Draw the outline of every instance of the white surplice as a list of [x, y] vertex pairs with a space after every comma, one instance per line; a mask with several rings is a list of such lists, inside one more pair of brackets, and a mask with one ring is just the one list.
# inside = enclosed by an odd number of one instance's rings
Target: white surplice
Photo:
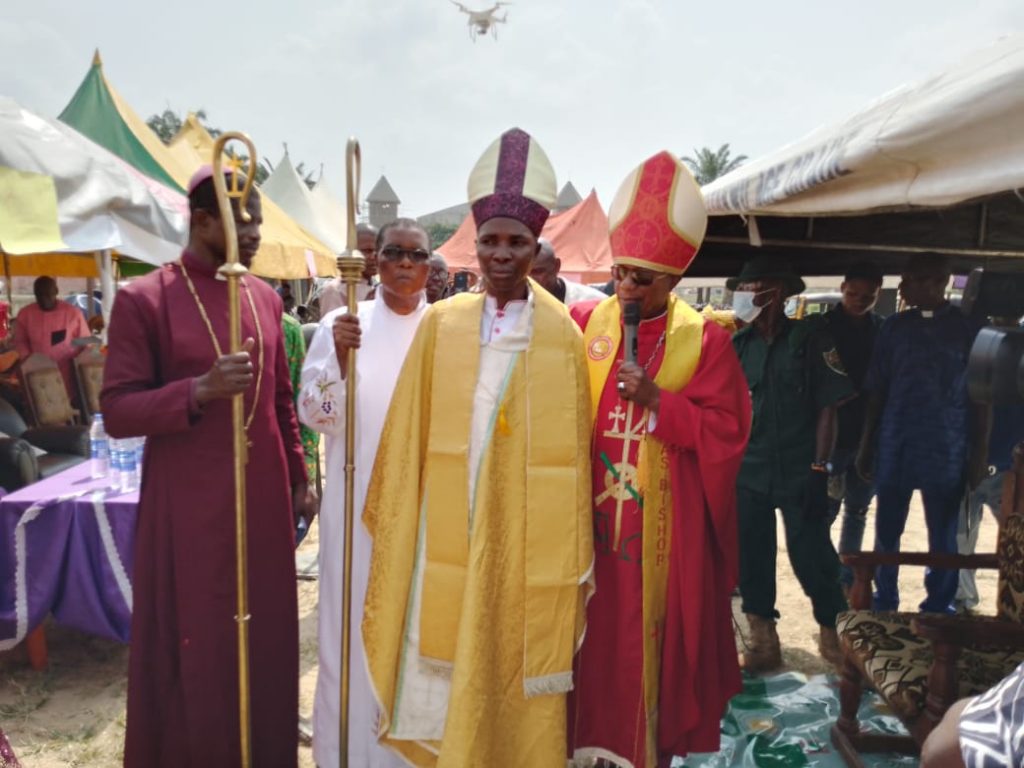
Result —
[[[382, 429], [397, 379], [420, 321], [429, 307], [424, 297], [414, 313], [400, 316], [388, 308], [380, 291], [375, 299], [358, 303], [358, 316], [362, 331], [361, 346], [356, 356], [356, 441], [351, 629], [349, 765], [361, 768], [395, 768], [407, 765], [401, 758], [376, 742], [377, 706], [369, 683], [360, 628], [370, 565], [372, 541], [361, 522], [362, 511]], [[320, 768], [338, 767], [342, 579], [344, 538], [345, 382], [341, 377], [333, 339], [333, 320], [346, 311], [343, 307], [322, 317], [303, 364], [298, 412], [300, 421], [326, 436], [326, 482], [320, 511], [319, 568], [319, 666], [314, 705], [314, 759]]]

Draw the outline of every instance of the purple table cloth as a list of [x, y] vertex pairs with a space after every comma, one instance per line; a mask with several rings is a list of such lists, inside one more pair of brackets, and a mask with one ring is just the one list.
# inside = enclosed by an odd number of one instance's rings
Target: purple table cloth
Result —
[[128, 643], [132, 605], [131, 580], [138, 493], [122, 494], [109, 488], [109, 479], [91, 480], [89, 462], [84, 463], [0, 499], [0, 651], [16, 646], [51, 613], [59, 623], [102, 637]]

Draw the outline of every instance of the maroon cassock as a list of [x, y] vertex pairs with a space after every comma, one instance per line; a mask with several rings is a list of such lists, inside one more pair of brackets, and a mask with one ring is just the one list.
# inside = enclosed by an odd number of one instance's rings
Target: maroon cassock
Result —
[[[664, 632], [659, 669], [658, 712], [646, 712], [643, 685], [643, 587], [640, 557], [644, 535], [643, 514], [637, 498], [618, 498], [609, 492], [607, 466], [622, 459], [623, 475], [634, 476], [640, 439], [650, 426], [644, 409], [629, 409], [618, 395], [616, 375], [624, 354], [621, 343], [603, 390], [594, 427], [593, 459], [595, 566], [596, 593], [587, 607], [587, 632], [576, 662], [575, 688], [570, 697], [570, 753], [607, 758], [635, 768], [670, 765], [672, 756], [718, 751], [720, 720], [730, 697], [742, 688], [733, 632], [730, 595], [738, 576], [735, 498], [735, 481], [748, 437], [751, 414], [749, 391], [728, 334], [712, 322], [704, 326], [699, 362], [691, 380], [678, 392], [661, 391], [659, 412], [651, 435], [666, 447], [673, 510]], [[669, 351], [664, 343], [668, 315], [643, 321], [638, 328], [638, 361], [653, 379]], [[570, 309], [573, 317], [584, 330], [598, 302], [580, 302]], [[654, 738], [658, 755], [648, 754], [647, 731], [652, 718], [656, 718]], [[624, 441], [630, 453], [622, 458]]]
[[[230, 400], [215, 400], [198, 409], [192, 391], [194, 379], [208, 371], [216, 358], [214, 343], [180, 267], [177, 263], [162, 268], [118, 291], [112, 314], [101, 404], [107, 430], [113, 437], [147, 436], [136, 536], [126, 738], [124, 764], [130, 768], [233, 766], [240, 765], [233, 446]], [[250, 275], [241, 289], [242, 338], [260, 338], [246, 291], [250, 290], [263, 338], [262, 380], [254, 413], [255, 381], [245, 396], [244, 414], [254, 414], [247, 434], [250, 445], [246, 476], [250, 620], [251, 725], [253, 765], [277, 768], [297, 765], [298, 629], [291, 486], [306, 477], [281, 329], [282, 301], [267, 284]], [[181, 257], [225, 354], [229, 350], [227, 284], [187, 251]], [[254, 368], [259, 368], [258, 350], [252, 351]]]

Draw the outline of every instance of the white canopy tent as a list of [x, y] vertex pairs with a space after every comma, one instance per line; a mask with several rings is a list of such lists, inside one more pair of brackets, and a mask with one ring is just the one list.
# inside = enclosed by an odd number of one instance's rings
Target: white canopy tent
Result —
[[923, 82], [898, 88], [841, 124], [820, 128], [802, 139], [747, 164], [703, 188], [710, 215], [753, 213], [811, 215], [901, 209], [916, 206], [943, 206], [1024, 186], [1024, 34], [1017, 34], [971, 56], [957, 66]]
[[54, 190], [58, 229], [47, 232], [41, 220], [36, 236], [15, 235], [9, 230], [0, 232], [0, 247], [9, 254], [25, 254], [43, 251], [92, 252], [115, 249], [138, 260], [158, 265], [177, 258], [187, 238], [187, 199], [140, 174], [118, 158], [59, 121], [45, 119], [19, 106], [11, 99], [0, 97], [0, 168], [8, 173], [4, 185], [4, 207], [17, 205], [23, 222], [53, 212], [52, 203], [45, 203], [48, 188]]
[[108, 317], [114, 294], [112, 250], [157, 266], [178, 257], [187, 237], [188, 210], [186, 198], [137, 172], [118, 158], [61, 122], [40, 117], [8, 98], [0, 97], [0, 209], [0, 246], [6, 265], [10, 257], [44, 254], [81, 254], [98, 259], [102, 290], [104, 315]]
[[347, 210], [345, 205], [334, 193], [328, 182], [326, 175], [322, 173], [310, 193], [316, 210], [321, 220], [330, 223], [333, 229], [341, 234], [341, 250], [345, 249], [347, 242]]
[[294, 167], [287, 152], [267, 179], [260, 186], [260, 190], [274, 201], [292, 218], [310, 233], [335, 252], [340, 253], [345, 247], [345, 222], [344, 217], [334, 220], [325, 209], [322, 200], [309, 189]]
[[895, 268], [911, 252], [936, 251], [950, 255], [959, 270], [981, 265], [1024, 266], [1024, 180], [1024, 34], [1004, 38], [933, 78], [896, 89], [840, 124], [823, 127], [706, 185], [703, 190], [710, 217], [706, 243], [690, 274], [735, 274], [741, 262], [761, 249], [795, 261], [804, 274], [837, 274], [852, 260], [871, 256]]

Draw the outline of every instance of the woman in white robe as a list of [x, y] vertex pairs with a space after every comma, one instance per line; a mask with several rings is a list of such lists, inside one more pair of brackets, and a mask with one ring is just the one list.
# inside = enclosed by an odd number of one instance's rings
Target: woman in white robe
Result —
[[339, 764], [339, 709], [342, 583], [344, 539], [345, 382], [338, 356], [345, 357], [346, 343], [356, 342], [356, 442], [352, 584], [349, 719], [349, 766], [361, 768], [395, 768], [407, 765], [399, 756], [376, 742], [377, 706], [369, 683], [360, 628], [369, 569], [372, 541], [360, 522], [366, 493], [389, 403], [407, 352], [428, 305], [423, 291], [428, 274], [429, 238], [417, 222], [402, 218], [381, 229], [377, 248], [381, 283], [375, 299], [358, 303], [356, 331], [345, 308], [334, 310], [321, 319], [304, 361], [298, 410], [300, 421], [326, 436], [325, 489], [320, 511], [319, 556], [319, 665], [313, 715], [313, 754], [319, 768], [336, 768]]

